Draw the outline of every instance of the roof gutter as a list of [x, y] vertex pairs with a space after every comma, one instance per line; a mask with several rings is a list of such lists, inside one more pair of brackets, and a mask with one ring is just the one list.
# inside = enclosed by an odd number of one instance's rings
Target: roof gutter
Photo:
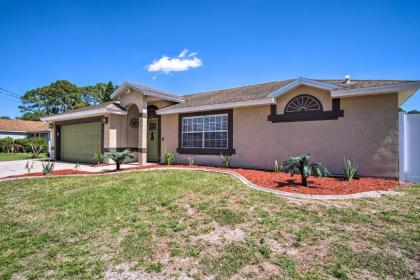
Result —
[[123, 115], [127, 115], [127, 112], [125, 111], [115, 109], [107, 108], [103, 108], [99, 109], [91, 110], [86, 111], [69, 113], [65, 113], [58, 115], [49, 116], [41, 118], [42, 121], [48, 122], [64, 120], [82, 118], [100, 115], [107, 114]]
[[269, 105], [276, 104], [275, 98], [266, 98], [262, 99], [247, 101], [242, 101], [226, 103], [218, 104], [206, 105], [190, 107], [180, 108], [176, 108], [172, 109], [170, 108], [157, 110], [157, 114], [162, 115], [181, 113], [197, 112], [204, 111], [209, 111], [214, 110], [234, 108], [241, 107], [249, 107], [254, 106]]

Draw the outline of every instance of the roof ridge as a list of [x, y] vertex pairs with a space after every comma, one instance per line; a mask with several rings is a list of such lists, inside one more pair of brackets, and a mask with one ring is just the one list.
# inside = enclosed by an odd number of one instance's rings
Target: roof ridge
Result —
[[140, 88], [162, 94], [173, 97], [179, 98], [181, 96], [174, 94], [168, 92], [153, 88], [152, 87], [141, 84], [135, 82], [125, 81], [124, 83], [130, 84]]

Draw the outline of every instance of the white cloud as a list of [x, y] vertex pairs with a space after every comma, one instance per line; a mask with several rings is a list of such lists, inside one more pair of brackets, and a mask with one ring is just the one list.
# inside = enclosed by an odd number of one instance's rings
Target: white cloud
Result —
[[147, 70], [150, 72], [162, 72], [168, 74], [171, 72], [177, 72], [184, 71], [202, 66], [202, 60], [196, 56], [198, 52], [195, 52], [188, 54], [188, 49], [184, 49], [178, 56], [173, 58], [163, 55], [160, 59], [155, 61], [147, 66]]

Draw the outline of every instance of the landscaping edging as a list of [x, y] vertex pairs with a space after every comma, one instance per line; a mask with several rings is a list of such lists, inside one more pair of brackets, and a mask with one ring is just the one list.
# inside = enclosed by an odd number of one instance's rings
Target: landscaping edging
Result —
[[6, 178], [0, 179], [0, 182], [27, 179], [36, 179], [60, 177], [91, 176], [106, 175], [139, 171], [171, 170], [190, 170], [197, 171], [218, 173], [232, 176], [239, 180], [243, 184], [247, 187], [260, 191], [270, 193], [284, 197], [294, 199], [317, 200], [343, 200], [352, 199], [369, 198], [385, 196], [403, 195], [403, 192], [389, 191], [370, 191], [351, 194], [333, 195], [317, 195], [294, 193], [276, 190], [274, 190], [254, 184], [243, 176], [233, 171], [212, 169], [208, 168], [198, 168], [190, 167], [192, 168], [179, 167], [159, 166], [158, 168], [154, 167], [139, 169], [128, 169], [115, 172], [100, 172], [89, 174], [82, 174], [46, 176], [28, 176], [12, 178]]

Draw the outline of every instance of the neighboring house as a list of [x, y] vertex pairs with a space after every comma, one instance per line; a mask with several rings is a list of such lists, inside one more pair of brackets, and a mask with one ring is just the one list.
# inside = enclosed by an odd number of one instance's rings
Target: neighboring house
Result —
[[361, 175], [398, 177], [398, 109], [420, 86], [420, 81], [378, 80], [319, 80], [299, 78], [181, 96], [177, 96], [125, 81], [111, 96], [114, 101], [43, 118], [43, 120], [53, 124], [52, 151], [56, 159], [71, 161], [92, 161], [94, 152], [104, 152], [115, 149], [120, 150], [127, 148], [132, 150], [136, 156], [134, 160], [142, 164], [161, 161], [165, 152], [174, 151], [177, 163], [187, 163], [189, 157], [194, 157], [196, 164], [220, 165], [220, 153], [231, 155], [232, 166], [268, 169], [272, 169], [275, 160], [282, 161], [292, 156], [310, 153], [315, 161], [324, 163], [333, 173], [343, 173], [343, 159], [347, 158], [358, 163]]
[[36, 136], [40, 136], [44, 137], [48, 142], [49, 138], [49, 130], [48, 123], [39, 121], [31, 121], [8, 119], [0, 119], [0, 138], [5, 138], [10, 137], [14, 139], [19, 139]]

